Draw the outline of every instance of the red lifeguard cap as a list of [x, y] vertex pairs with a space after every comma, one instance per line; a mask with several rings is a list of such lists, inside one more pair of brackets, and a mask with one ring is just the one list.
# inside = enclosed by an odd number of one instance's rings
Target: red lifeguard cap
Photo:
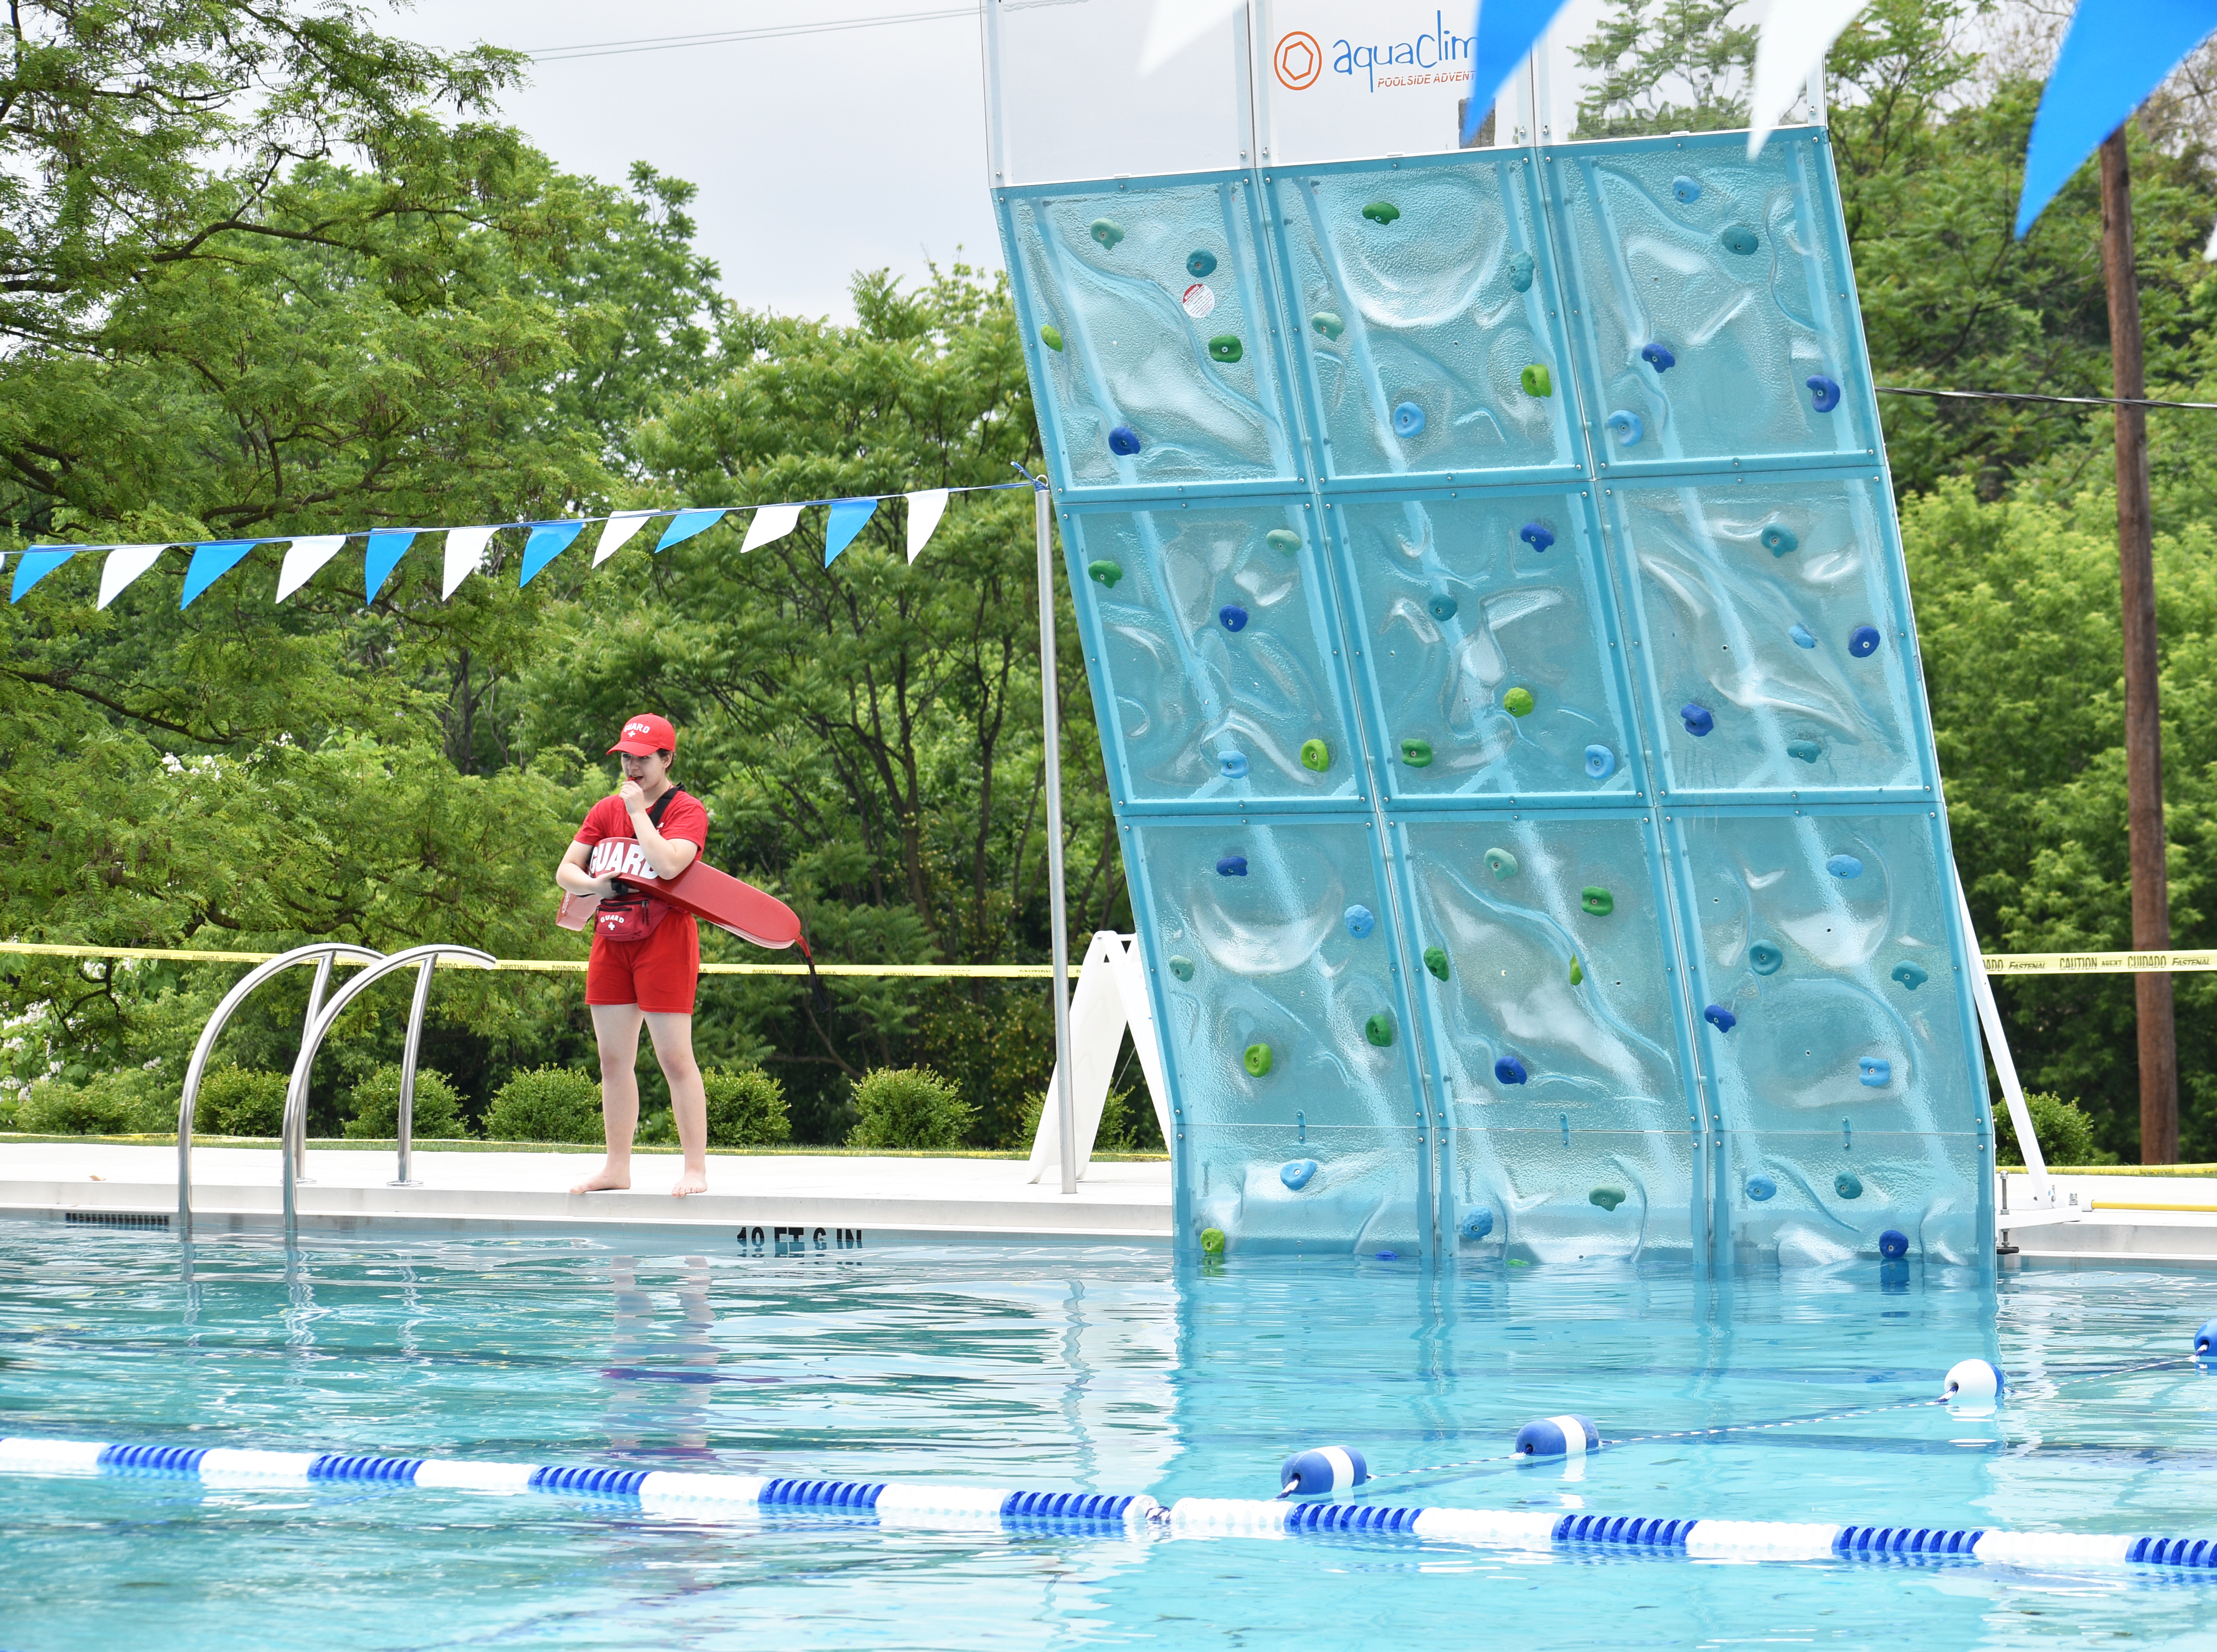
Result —
[[618, 743], [609, 749], [610, 755], [620, 752], [645, 756], [664, 750], [674, 751], [676, 742], [675, 728], [667, 719], [651, 714], [640, 714], [629, 718], [623, 727]]

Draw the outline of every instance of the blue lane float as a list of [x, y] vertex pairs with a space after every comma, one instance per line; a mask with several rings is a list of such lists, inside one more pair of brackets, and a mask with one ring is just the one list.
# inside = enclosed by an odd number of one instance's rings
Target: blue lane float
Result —
[[1306, 1450], [1286, 1459], [1280, 1470], [1281, 1496], [1325, 1495], [1349, 1489], [1371, 1478], [1363, 1453], [1351, 1447], [1334, 1446]]
[[1513, 1450], [1516, 1455], [1535, 1458], [1581, 1458], [1601, 1448], [1602, 1441], [1596, 1425], [1590, 1419], [1578, 1415], [1567, 1415], [1537, 1420], [1524, 1425], [1516, 1436]]
[[2217, 1318], [2205, 1322], [2195, 1333], [2193, 1346], [2195, 1357], [2198, 1359], [2217, 1359]]
[[1950, 1401], [1961, 1400], [1974, 1402], [1999, 1400], [2005, 1388], [2005, 1377], [1998, 1366], [1983, 1359], [1972, 1359], [1960, 1361], [1949, 1369], [1943, 1380], [1942, 1397]]

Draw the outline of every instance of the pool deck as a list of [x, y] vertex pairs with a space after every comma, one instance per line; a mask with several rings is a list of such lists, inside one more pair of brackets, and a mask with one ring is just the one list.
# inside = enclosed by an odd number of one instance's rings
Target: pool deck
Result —
[[1997, 1226], [2019, 1247], [2022, 1262], [2045, 1267], [2097, 1267], [2127, 1262], [2217, 1269], [2217, 1178], [2208, 1175], [2108, 1174], [2074, 1172], [2054, 1176], [2060, 1201], [2076, 1200], [2078, 1219], [2058, 1221], [2051, 1215], [2029, 1211], [2030, 1180], [2019, 1173], [2006, 1176], [2005, 1212], [1997, 1217]]
[[[708, 1193], [679, 1199], [668, 1193], [682, 1164], [674, 1154], [634, 1156], [632, 1192], [572, 1195], [568, 1189], [599, 1168], [599, 1152], [416, 1150], [411, 1187], [391, 1187], [397, 1168], [394, 1153], [310, 1146], [297, 1200], [303, 1230], [323, 1233], [398, 1230], [481, 1235], [587, 1230], [739, 1242], [750, 1248], [849, 1248], [874, 1244], [977, 1241], [1167, 1244], [1171, 1230], [1168, 1162], [1096, 1162], [1067, 1197], [1053, 1176], [1034, 1186], [1022, 1159], [783, 1155], [711, 1155]], [[0, 1143], [0, 1217], [127, 1225], [130, 1215], [176, 1218], [177, 1159], [174, 1146], [89, 1142]], [[192, 1156], [195, 1233], [272, 1230], [281, 1222], [281, 1161], [275, 1148], [195, 1146]]]

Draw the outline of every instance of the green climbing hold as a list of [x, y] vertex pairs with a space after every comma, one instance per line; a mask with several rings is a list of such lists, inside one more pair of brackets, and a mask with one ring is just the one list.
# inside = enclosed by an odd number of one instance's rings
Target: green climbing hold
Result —
[[1401, 755], [1405, 763], [1412, 767], [1422, 767], [1429, 765], [1433, 760], [1432, 748], [1428, 742], [1416, 738], [1407, 738], [1400, 743]]
[[1243, 1055], [1243, 1064], [1249, 1074], [1258, 1078], [1267, 1076], [1272, 1069], [1272, 1051], [1269, 1045], [1258, 1043], [1247, 1047]]
[[1834, 1184], [1836, 1193], [1843, 1199], [1852, 1200], [1859, 1198], [1864, 1191], [1863, 1185], [1856, 1175], [1851, 1171], [1843, 1171], [1836, 1177]]
[[1534, 363], [1524, 367], [1521, 374], [1521, 384], [1525, 394], [1536, 398], [1545, 398], [1552, 396], [1552, 381], [1547, 367]]
[[1519, 869], [1516, 857], [1510, 851], [1498, 848], [1489, 848], [1485, 853], [1484, 859], [1486, 865], [1498, 880], [1505, 881], [1516, 876]]
[[1213, 336], [1208, 342], [1207, 348], [1211, 358], [1222, 363], [1236, 363], [1243, 358], [1244, 348], [1240, 339], [1235, 336], [1227, 334]]
[[1512, 716], [1521, 718], [1529, 715], [1535, 708], [1535, 700], [1529, 690], [1521, 686], [1511, 688], [1504, 696], [1503, 702], [1504, 709]]
[[1589, 1203], [1611, 1212], [1626, 1201], [1627, 1195], [1621, 1189], [1612, 1187], [1601, 1187], [1592, 1190], [1589, 1196]]
[[1378, 1047], [1390, 1047], [1394, 1041], [1395, 1029], [1393, 1020], [1389, 1014], [1382, 1012], [1372, 1014], [1365, 1023], [1365, 1035], [1369, 1044]]
[[1366, 205], [1362, 210], [1362, 217], [1382, 226], [1389, 225], [1399, 219], [1401, 214], [1397, 206], [1389, 201], [1379, 200]]
[[1300, 759], [1304, 767], [1317, 773], [1325, 772], [1331, 765], [1331, 753], [1327, 743], [1320, 738], [1312, 738], [1304, 743], [1300, 752]]
[[1584, 977], [1578, 959], [1573, 954], [1569, 974], [1569, 983], [1574, 986], [1582, 984]]
[[1331, 311], [1319, 311], [1312, 317], [1312, 325], [1314, 330], [1329, 340], [1337, 341], [1344, 330], [1344, 324], [1340, 316]]
[[1442, 982], [1448, 981], [1450, 975], [1450, 962], [1448, 953], [1441, 947], [1435, 946], [1425, 949], [1423, 954], [1423, 961], [1429, 972]]
[[1265, 535], [1265, 543], [1274, 549], [1288, 555], [1297, 555], [1302, 546], [1302, 538], [1298, 533], [1288, 528], [1281, 527], [1270, 530]]
[[1119, 564], [1109, 560], [1096, 560], [1088, 564], [1088, 576], [1107, 588], [1113, 589], [1122, 576], [1123, 571]]
[[1112, 220], [1104, 218], [1094, 220], [1090, 228], [1090, 235], [1105, 249], [1112, 249], [1125, 237], [1125, 232], [1121, 227]]
[[1605, 916], [1614, 913], [1614, 899], [1610, 891], [1600, 886], [1585, 886], [1581, 892], [1581, 903], [1583, 909], [1590, 915]]
[[1213, 1256], [1220, 1255], [1225, 1252], [1226, 1239], [1222, 1230], [1213, 1226], [1202, 1230], [1201, 1236], [1201, 1248], [1205, 1254]]
[[1039, 338], [1049, 348], [1059, 353], [1064, 349], [1063, 338], [1058, 329], [1048, 324], [1039, 328]]
[[1181, 982], [1189, 982], [1194, 977], [1195, 965], [1193, 960], [1182, 955], [1173, 955], [1167, 960], [1172, 975]]

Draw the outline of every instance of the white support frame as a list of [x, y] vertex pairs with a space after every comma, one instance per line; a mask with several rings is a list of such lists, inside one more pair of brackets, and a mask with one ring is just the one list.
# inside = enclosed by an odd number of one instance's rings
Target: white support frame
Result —
[[[1085, 1174], [1125, 1032], [1129, 1030], [1164, 1142], [1172, 1140], [1167, 1082], [1146, 979], [1146, 965], [1136, 936], [1101, 930], [1091, 936], [1069, 1011], [1072, 1086], [1072, 1137], [1079, 1178]], [[1060, 1137], [1057, 1124], [1060, 1067], [1050, 1078], [1026, 1180], [1035, 1184], [1062, 1162]]]

